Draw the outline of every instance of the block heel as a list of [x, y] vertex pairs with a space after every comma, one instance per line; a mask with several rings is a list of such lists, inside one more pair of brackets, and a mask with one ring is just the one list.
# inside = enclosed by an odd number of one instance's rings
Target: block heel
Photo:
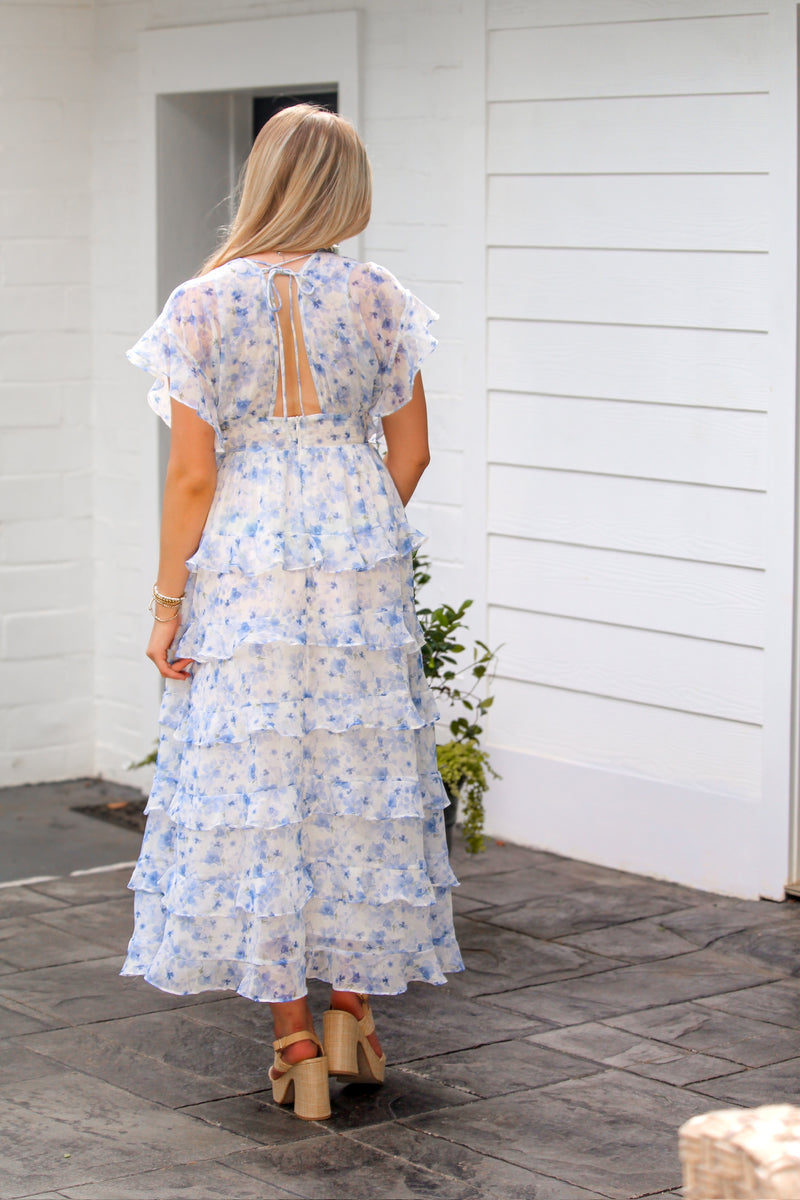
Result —
[[346, 1082], [383, 1083], [385, 1076], [386, 1059], [385, 1052], [378, 1057], [367, 1038], [376, 1029], [368, 1000], [366, 996], [358, 994], [364, 1008], [364, 1016], [359, 1020], [351, 1013], [336, 1009], [330, 1009], [323, 1014], [323, 1042], [328, 1063], [329, 1074]]
[[357, 1051], [358, 1037], [358, 1022], [356, 1017], [349, 1013], [341, 1010], [328, 1010], [323, 1015], [323, 1042], [328, 1060], [330, 1074], [336, 1076], [356, 1076], [359, 1072]]
[[[275, 1059], [269, 1074], [272, 1085], [273, 1100], [280, 1105], [294, 1103], [294, 1113], [299, 1118], [307, 1120], [324, 1120], [331, 1116], [328, 1061], [321, 1043], [314, 1033], [305, 1030], [274, 1041]], [[285, 1063], [280, 1054], [281, 1049], [299, 1040], [309, 1040], [317, 1044], [320, 1052], [314, 1059], [305, 1059], [293, 1064]], [[276, 1078], [274, 1072], [281, 1072]]]

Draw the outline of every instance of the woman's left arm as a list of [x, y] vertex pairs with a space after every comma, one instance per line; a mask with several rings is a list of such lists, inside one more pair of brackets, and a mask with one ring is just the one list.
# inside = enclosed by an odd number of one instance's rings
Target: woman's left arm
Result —
[[426, 400], [421, 374], [417, 373], [414, 380], [411, 400], [397, 411], [383, 417], [382, 421], [387, 450], [384, 461], [404, 506], [408, 504], [423, 473], [430, 461], [428, 437]]
[[[163, 595], [176, 598], [183, 594], [188, 576], [186, 562], [197, 550], [215, 492], [216, 475], [215, 437], [213, 428], [191, 408], [173, 399], [171, 403], [171, 438], [162, 512], [159, 567], [156, 588]], [[156, 617], [146, 652], [164, 678], [185, 679], [190, 677], [188, 667], [193, 660], [181, 659], [169, 664], [167, 654], [177, 631], [178, 614], [174, 610], [155, 603]]]

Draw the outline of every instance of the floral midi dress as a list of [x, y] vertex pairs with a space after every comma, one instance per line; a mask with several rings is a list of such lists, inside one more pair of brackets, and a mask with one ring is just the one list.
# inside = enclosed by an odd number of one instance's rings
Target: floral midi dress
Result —
[[[446, 850], [443, 811], [448, 802], [436, 765], [433, 698], [422, 671], [421, 631], [414, 612], [411, 553], [422, 539], [407, 523], [404, 508], [375, 444], [381, 418], [410, 401], [415, 373], [436, 342], [429, 329], [436, 315], [383, 268], [320, 251], [296, 271], [236, 259], [180, 286], [127, 357], [156, 377], [149, 404], [169, 423], [171, 396], [192, 408], [214, 429], [218, 471], [215, 496], [190, 569], [175, 654], [195, 660], [190, 681], [167, 680], [161, 708], [158, 758], [141, 852], [129, 885], [135, 892], [135, 926], [122, 971], [176, 995], [229, 988], [258, 1001], [288, 1001], [306, 995], [308, 976], [328, 981], [338, 989], [397, 995], [413, 980], [439, 984], [464, 967], [453, 929], [451, 888], [457, 885]], [[296, 351], [302, 338], [321, 410], [297, 416], [274, 415], [285, 355]], [[294, 347], [281, 331], [277, 274], [287, 275]]]

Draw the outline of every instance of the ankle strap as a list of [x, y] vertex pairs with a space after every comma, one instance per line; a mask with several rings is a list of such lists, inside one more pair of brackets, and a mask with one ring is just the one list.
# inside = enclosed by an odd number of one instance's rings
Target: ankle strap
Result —
[[365, 1013], [364, 1017], [359, 1020], [358, 1025], [361, 1032], [364, 1036], [368, 1036], [375, 1031], [375, 1024], [370, 1010]]
[[277, 1040], [272, 1043], [274, 1050], [279, 1051], [288, 1046], [302, 1040], [308, 1040], [313, 1042], [322, 1050], [322, 1043], [313, 1031], [304, 1030], [299, 1032], [293, 1033]]

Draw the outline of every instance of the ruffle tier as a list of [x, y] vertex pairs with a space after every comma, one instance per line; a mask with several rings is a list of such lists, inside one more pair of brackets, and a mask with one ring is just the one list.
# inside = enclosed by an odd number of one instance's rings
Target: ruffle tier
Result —
[[247, 575], [261, 575], [277, 567], [292, 571], [313, 567], [326, 572], [365, 571], [386, 560], [403, 560], [424, 541], [424, 535], [409, 525], [401, 500], [374, 444], [364, 441], [353, 444], [309, 445], [297, 440], [273, 448], [267, 460], [256, 443], [226, 455], [220, 464], [216, 494], [198, 550], [189, 561], [190, 569], [224, 573], [234, 570]]
[[[377, 995], [395, 995], [406, 991], [409, 982], [446, 983], [446, 974], [463, 970], [463, 962], [453, 932], [450, 889], [439, 889], [433, 904], [428, 908], [396, 907], [398, 935], [395, 939], [375, 939], [374, 906], [362, 917], [363, 905], [339, 903], [320, 905], [313, 897], [300, 914], [268, 921], [238, 911], [227, 921], [223, 938], [216, 924], [164, 913], [157, 893], [137, 892], [135, 905], [136, 929], [122, 975], [142, 975], [149, 983], [166, 992], [186, 996], [200, 991], [229, 989], [254, 1000], [280, 1002], [305, 996], [309, 976], [327, 981], [335, 988]], [[329, 924], [343, 931], [333, 943], [316, 931]], [[359, 922], [366, 929], [362, 937], [347, 935]]]
[[211, 828], [216, 824], [277, 826], [306, 818], [311, 807], [333, 814], [380, 818], [424, 815], [436, 808], [446, 807], [447, 799], [437, 769], [433, 727], [402, 731], [359, 726], [341, 733], [318, 729], [302, 738], [288, 738], [268, 730], [244, 743], [180, 744], [166, 728], [160, 739], [159, 765], [148, 804], [147, 813], [157, 808], [168, 810], [172, 818], [190, 828]]
[[301, 737], [319, 728], [339, 733], [360, 726], [399, 730], [417, 729], [436, 721], [438, 714], [431, 691], [425, 687], [420, 652], [406, 653], [403, 649], [379, 651], [357, 647], [332, 647], [299, 646], [279, 644], [243, 645], [232, 659], [199, 663], [194, 667], [191, 681], [172, 683], [165, 689], [159, 720], [181, 742], [204, 745], [246, 741], [261, 732], [272, 731], [284, 737]]
[[[445, 853], [437, 845], [443, 838], [443, 817], [440, 809], [425, 819], [398, 817], [384, 820], [314, 814], [301, 822], [271, 828], [216, 826], [208, 830], [189, 829], [157, 810], [148, 820], [148, 833], [131, 880], [134, 890], [158, 892], [166, 911], [183, 916], [199, 916], [231, 909], [271, 918], [300, 911], [312, 896], [322, 901], [383, 906], [398, 901], [414, 907], [429, 906], [435, 898], [433, 889], [454, 887], [456, 882]], [[347, 861], [342, 859], [341, 846], [348, 846]]]
[[398, 559], [384, 559], [368, 570], [330, 572], [310, 569], [286, 570], [279, 567], [254, 575], [232, 570], [222, 573], [200, 569], [191, 577], [188, 596], [191, 621], [182, 631], [176, 654], [199, 661], [230, 659], [240, 646], [284, 643], [289, 645], [358, 646], [374, 649], [419, 648], [425, 640], [413, 606], [410, 564], [404, 573], [398, 570]]

